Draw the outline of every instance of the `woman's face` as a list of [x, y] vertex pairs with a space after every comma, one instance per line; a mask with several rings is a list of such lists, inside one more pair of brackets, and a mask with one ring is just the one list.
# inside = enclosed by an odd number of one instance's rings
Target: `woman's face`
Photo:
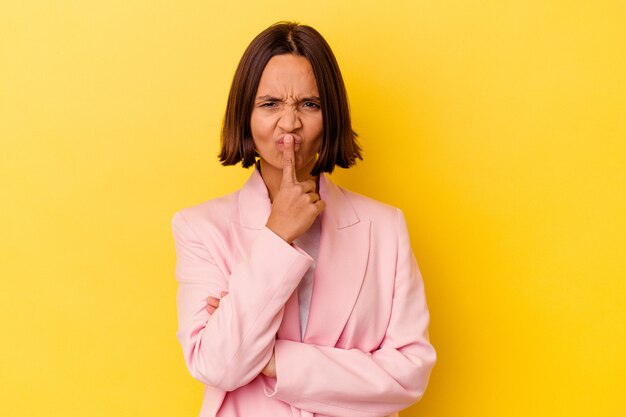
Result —
[[273, 56], [268, 62], [261, 76], [251, 116], [251, 129], [255, 148], [261, 159], [262, 169], [273, 168], [282, 169], [283, 137], [288, 133], [294, 136], [295, 166], [299, 178], [307, 178], [316, 161], [323, 135], [323, 121], [318, 88], [310, 63], [305, 57], [287, 54]]

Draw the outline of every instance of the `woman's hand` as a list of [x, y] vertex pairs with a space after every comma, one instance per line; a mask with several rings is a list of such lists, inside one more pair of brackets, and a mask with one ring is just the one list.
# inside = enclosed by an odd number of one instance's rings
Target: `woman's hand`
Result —
[[275, 356], [274, 351], [268, 363], [265, 367], [261, 372], [264, 375], [268, 377], [276, 377], [276, 373]]
[[[229, 293], [226, 291], [222, 291], [219, 298], [214, 297], [210, 296], [206, 298], [207, 304], [206, 310], [212, 315], [216, 311], [220, 303], [220, 299]], [[270, 377], [276, 377], [275, 356], [273, 352], [270, 360], [261, 372], [264, 375]]]
[[206, 310], [212, 315], [216, 310], [219, 307], [220, 299], [229, 293], [226, 291], [222, 291], [219, 298], [214, 297], [210, 296], [206, 298], [207, 304]]
[[325, 203], [315, 191], [316, 187], [315, 182], [311, 180], [298, 182], [295, 170], [295, 164], [294, 141], [293, 136], [288, 134], [283, 138], [283, 174], [280, 188], [273, 200], [271, 213], [267, 222], [266, 226], [285, 241], [290, 244], [309, 229], [317, 217], [325, 207]]

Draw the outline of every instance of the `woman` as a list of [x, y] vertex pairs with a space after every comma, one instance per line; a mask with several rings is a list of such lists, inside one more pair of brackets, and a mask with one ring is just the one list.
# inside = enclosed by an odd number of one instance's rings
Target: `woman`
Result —
[[312, 27], [280, 22], [260, 33], [247, 48], [238, 66], [230, 92], [222, 135], [221, 163], [255, 168], [243, 188], [229, 195], [178, 211], [172, 219], [177, 255], [179, 338], [189, 372], [206, 386], [201, 416], [358, 416], [389, 416], [421, 399], [437, 356], [428, 338], [429, 315], [421, 276], [412, 252], [403, 214], [398, 209], [335, 186], [326, 175], [337, 165], [346, 168], [362, 157], [351, 126], [345, 89], [337, 63], [326, 41]]

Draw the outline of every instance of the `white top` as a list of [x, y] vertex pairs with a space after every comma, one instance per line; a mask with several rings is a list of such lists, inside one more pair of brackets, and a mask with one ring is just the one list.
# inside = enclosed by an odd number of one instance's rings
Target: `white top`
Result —
[[314, 279], [314, 275], [317, 263], [319, 243], [321, 232], [321, 223], [319, 215], [308, 231], [293, 241], [297, 246], [303, 250], [313, 258], [313, 262], [302, 279], [298, 287], [298, 295], [300, 319], [301, 336], [301, 340], [303, 340], [307, 324], [311, 301]]

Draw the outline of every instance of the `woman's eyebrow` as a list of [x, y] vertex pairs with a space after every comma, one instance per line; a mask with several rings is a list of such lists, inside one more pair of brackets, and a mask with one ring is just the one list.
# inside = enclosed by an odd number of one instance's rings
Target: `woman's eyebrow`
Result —
[[279, 101], [281, 100], [277, 98], [272, 96], [266, 95], [262, 96], [257, 97], [257, 100], [262, 101]]
[[[264, 95], [256, 98], [256, 100], [261, 101], [281, 101], [281, 99], [268, 95]], [[311, 96], [309, 97], [305, 97], [299, 100], [300, 101], [320, 101], [320, 98], [316, 96]]]

